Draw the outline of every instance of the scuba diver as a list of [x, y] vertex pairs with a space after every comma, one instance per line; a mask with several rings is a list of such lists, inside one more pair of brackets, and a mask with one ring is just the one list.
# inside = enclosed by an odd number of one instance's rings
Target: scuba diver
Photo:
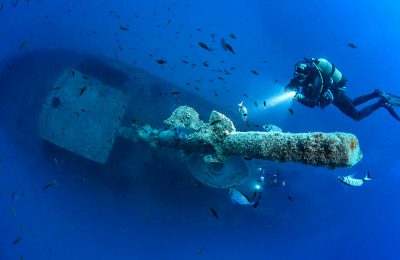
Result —
[[[376, 110], [382, 107], [386, 109], [394, 118], [400, 121], [400, 117], [395, 111], [393, 106], [400, 106], [400, 97], [382, 91], [378, 89], [371, 93], [356, 98], [352, 100], [345, 93], [345, 86], [347, 81], [340, 71], [331, 63], [325, 59], [304, 58], [306, 59], [295, 64], [295, 71], [293, 75], [293, 79], [286, 85], [285, 92], [292, 91], [296, 92], [294, 99], [311, 108], [318, 106], [322, 109], [332, 103], [342, 112], [353, 119], [358, 121], [368, 116]], [[375, 98], [380, 98], [377, 102], [359, 110], [355, 107]]]

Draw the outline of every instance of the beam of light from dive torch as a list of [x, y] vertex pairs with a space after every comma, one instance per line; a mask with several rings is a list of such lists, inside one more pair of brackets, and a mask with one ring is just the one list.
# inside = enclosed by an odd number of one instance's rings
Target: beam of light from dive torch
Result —
[[287, 91], [289, 92], [284, 92], [283, 94], [276, 96], [270, 99], [269, 100], [269, 105], [274, 106], [279, 104], [285, 101], [287, 101], [292, 100], [295, 95], [296, 95], [296, 91]]

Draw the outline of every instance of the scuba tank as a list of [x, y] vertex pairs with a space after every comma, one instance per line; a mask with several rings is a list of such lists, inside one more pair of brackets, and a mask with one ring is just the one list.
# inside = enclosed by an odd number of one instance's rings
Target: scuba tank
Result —
[[320, 78], [321, 85], [320, 86], [320, 92], [321, 98], [320, 96], [319, 107], [323, 108], [332, 103], [335, 97], [335, 94], [338, 90], [345, 91], [345, 86], [346, 80], [340, 71], [336, 68], [334, 64], [331, 63], [327, 60], [322, 58], [316, 59], [313, 58], [309, 59], [305, 59], [311, 66], [315, 68]]
[[336, 68], [334, 64], [333, 64], [327, 60], [322, 58], [316, 59], [312, 58], [308, 60], [315, 66], [322, 75], [323, 76], [328, 78], [328, 77], [332, 79], [334, 85], [338, 86], [340, 90], [341, 89], [344, 90], [345, 88], [344, 86], [347, 80], [345, 78], [341, 72]]
[[342, 81], [343, 77], [342, 73], [331, 63], [325, 59], [321, 58], [315, 62], [317, 67], [321, 72], [324, 76], [326, 76], [331, 77], [333, 81], [335, 84], [339, 84]]

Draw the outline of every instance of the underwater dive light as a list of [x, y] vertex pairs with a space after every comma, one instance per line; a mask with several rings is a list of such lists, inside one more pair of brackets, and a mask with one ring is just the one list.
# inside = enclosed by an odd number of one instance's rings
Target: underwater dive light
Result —
[[270, 105], [274, 106], [285, 101], [291, 100], [296, 94], [296, 91], [287, 91], [289, 92], [284, 92], [284, 93], [280, 95], [270, 99], [269, 102]]

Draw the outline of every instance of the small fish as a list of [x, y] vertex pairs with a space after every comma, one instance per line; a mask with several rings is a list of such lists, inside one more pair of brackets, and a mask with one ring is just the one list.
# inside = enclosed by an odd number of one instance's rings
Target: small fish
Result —
[[210, 210], [215, 219], [219, 219], [218, 213], [217, 212], [214, 208], [210, 207]]
[[205, 43], [201, 42], [198, 42], [198, 45], [202, 48], [208, 51], [212, 51], [212, 49], [208, 47]]
[[205, 67], [209, 67], [209, 65], [207, 61], [205, 61], [202, 63]]
[[182, 60], [183, 63], [188, 64], [190, 63], [186, 60]]
[[289, 201], [293, 201], [293, 197], [289, 195], [287, 197]]
[[267, 104], [265, 99], [263, 102], [264, 109], [265, 107], [266, 109]]
[[[229, 188], [228, 191], [233, 204], [246, 205], [252, 206], [255, 208], [257, 207], [261, 198], [261, 194], [263, 193], [255, 191], [256, 194], [253, 194], [254, 200], [250, 199], [248, 196], [234, 188]], [[257, 198], [256, 197], [257, 193], [259, 194]]]
[[170, 24], [172, 20], [170, 19], [169, 19], [166, 24], [167, 25], [169, 25]]
[[229, 36], [233, 39], [235, 39], [236, 41], [237, 38], [235, 34], [230, 34]]
[[4, 6], [4, 4], [2, 3], [0, 3], [0, 10], [2, 10]]
[[203, 31], [199, 28], [196, 28], [197, 31], [201, 32]]
[[152, 59], [154, 57], [152, 53], [148, 52], [148, 54]]
[[272, 229], [273, 227], [273, 225], [268, 224], [264, 226], [266, 227], [264, 228], [268, 229]]
[[373, 180], [374, 179], [370, 176], [370, 172], [368, 171], [366, 175], [363, 179], [359, 179], [353, 178], [354, 174], [353, 174], [346, 176], [339, 176], [338, 179], [343, 183], [347, 185], [356, 187], [361, 186], [367, 181]]
[[11, 211], [14, 217], [17, 217], [16, 209], [15, 208], [11, 208]]
[[220, 41], [221, 45], [221, 46], [225, 52], [226, 51], [228, 50], [226, 46], [226, 42], [224, 38], [222, 37]]
[[251, 73], [257, 76], [260, 74], [255, 70], [251, 70]]
[[182, 93], [178, 91], [174, 91], [169, 93], [172, 95], [179, 95]]
[[265, 131], [268, 132], [273, 132], [271, 131], [278, 132], [282, 132], [282, 129], [275, 125], [271, 124], [267, 124], [262, 126]]
[[57, 186], [59, 184], [54, 180], [52, 181], [44, 186], [43, 186], [42, 190], [46, 190], [53, 187]]
[[128, 25], [124, 24], [121, 24], [123, 25], [119, 25], [121, 26], [119, 27], [121, 31], [127, 31], [128, 29]]
[[28, 44], [28, 40], [26, 39], [25, 39], [20, 43], [19, 48], [22, 49], [23, 48]]
[[210, 127], [211, 126], [217, 123], [222, 121], [222, 119], [218, 119], [210, 123]]
[[255, 100], [254, 103], [254, 104], [256, 108], [258, 108], [258, 104]]
[[245, 93], [243, 93], [243, 97], [244, 95], [247, 99], [248, 97], [249, 96]]
[[71, 70], [70, 72], [73, 78], [75, 75], [75, 71]]
[[80, 95], [78, 96], [82, 96], [85, 91], [86, 91], [87, 87], [85, 85], [84, 87], [80, 88]]
[[221, 41], [222, 48], [226, 51], [228, 51], [232, 53], [233, 54], [235, 54], [235, 52], [233, 48], [230, 44], [226, 42], [224, 38], [222, 36]]
[[18, 5], [19, 1], [20, 0], [13, 0], [11, 3], [13, 8], [14, 8]]
[[357, 45], [351, 42], [349, 43], [348, 43], [347, 47], [348, 45], [348, 47], [353, 49], [357, 48]]
[[226, 45], [227, 50], [233, 54], [235, 54], [235, 52], [233, 48], [230, 44], [226, 43], [225, 45]]
[[16, 192], [14, 191], [13, 190], [11, 194], [11, 198], [13, 201], [16, 197]]
[[22, 238], [18, 237], [12, 242], [12, 245], [15, 245], [21, 241], [21, 239]]
[[205, 248], [198, 248], [200, 249], [196, 250], [195, 255], [201, 255], [203, 253], [204, 249]]
[[168, 62], [164, 59], [160, 59], [156, 60], [157, 63], [163, 65], [161, 64], [165, 64]]
[[291, 108], [288, 109], [288, 110], [291, 115], [294, 115], [294, 110]]
[[238, 110], [241, 116], [243, 121], [246, 121], [247, 119], [248, 113], [247, 109], [243, 104], [243, 100], [242, 102], [238, 104]]

